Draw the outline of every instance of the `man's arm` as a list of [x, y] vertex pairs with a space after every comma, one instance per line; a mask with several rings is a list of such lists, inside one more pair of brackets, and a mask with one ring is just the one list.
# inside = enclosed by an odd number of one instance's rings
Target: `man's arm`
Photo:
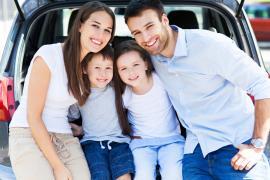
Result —
[[[238, 48], [232, 40], [222, 36], [220, 36], [220, 40], [224, 43], [220, 44], [222, 48], [217, 49], [215, 52], [219, 54], [219, 57], [226, 57], [226, 59], [217, 60], [213, 58], [213, 73], [216, 73], [236, 86], [244, 90], [248, 93], [254, 96], [255, 100], [255, 120], [254, 129], [250, 129], [253, 133], [252, 138], [257, 139], [257, 138], [262, 139], [266, 142], [269, 131], [270, 105], [270, 81], [268, 78], [268, 74], [255, 63], [248, 55]], [[262, 158], [263, 148], [255, 148], [252, 144], [246, 145], [242, 144], [238, 146], [239, 152], [231, 159], [231, 164], [235, 170], [250, 169], [254, 165]], [[238, 125], [241, 127], [241, 124]]]
[[267, 138], [269, 134], [270, 126], [270, 99], [264, 99], [260, 100], [256, 100], [255, 103], [255, 125], [253, 134], [253, 138], [259, 138], [263, 139], [265, 143], [267, 142]]
[[[255, 103], [255, 124], [253, 134], [253, 139], [258, 139], [258, 138], [263, 140], [264, 144], [266, 144], [268, 135], [269, 135], [270, 125], [270, 99], [262, 99], [260, 100], [256, 100]], [[243, 144], [238, 147], [239, 148], [239, 152], [234, 156], [231, 162], [231, 164], [235, 170], [244, 170], [242, 169], [248, 170], [252, 168], [262, 157], [262, 154], [264, 150], [264, 148], [257, 148], [250, 144], [251, 145], [245, 145]]]

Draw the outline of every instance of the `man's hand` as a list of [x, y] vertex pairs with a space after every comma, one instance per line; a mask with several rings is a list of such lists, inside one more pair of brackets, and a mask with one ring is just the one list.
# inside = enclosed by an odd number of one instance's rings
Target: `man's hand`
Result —
[[83, 130], [82, 126], [80, 126], [74, 123], [68, 123], [70, 124], [73, 135], [73, 136], [77, 137], [83, 135]]
[[231, 166], [236, 170], [250, 170], [262, 157], [263, 149], [258, 149], [251, 145], [241, 144], [238, 146], [239, 152], [232, 158], [231, 162]]

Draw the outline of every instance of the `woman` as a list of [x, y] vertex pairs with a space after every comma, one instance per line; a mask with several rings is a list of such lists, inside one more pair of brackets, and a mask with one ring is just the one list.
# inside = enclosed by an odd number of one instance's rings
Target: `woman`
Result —
[[89, 90], [83, 82], [83, 75], [80, 63], [88, 52], [97, 52], [104, 48], [113, 38], [115, 26], [115, 18], [113, 13], [104, 3], [94, 2], [86, 3], [79, 11], [68, 37], [64, 44], [54, 44], [42, 46], [35, 54], [29, 68], [20, 105], [14, 115], [10, 125], [10, 158], [15, 175], [18, 180], [23, 180], [40, 179], [49, 180], [54, 179], [58, 180], [68, 179], [89, 180], [90, 176], [86, 161], [80, 146], [78, 139], [73, 137], [70, 126], [67, 119], [67, 115], [69, 106], [77, 101], [82, 105], [89, 94]]

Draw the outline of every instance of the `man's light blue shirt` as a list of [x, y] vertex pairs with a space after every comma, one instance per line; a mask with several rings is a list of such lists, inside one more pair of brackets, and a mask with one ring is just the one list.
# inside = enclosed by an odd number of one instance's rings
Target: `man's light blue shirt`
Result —
[[250, 139], [252, 136], [255, 121], [254, 114], [254, 106], [250, 98], [247, 94], [248, 93], [254, 96], [256, 100], [259, 99], [270, 98], [270, 82], [266, 72], [262, 69], [246, 54], [236, 46], [235, 42], [221, 34], [203, 30], [184, 30], [172, 25], [173, 30], [178, 31], [178, 37], [173, 58], [167, 58], [161, 55], [152, 56], [152, 60], [156, 71], [158, 75], [163, 82], [181, 122], [187, 130], [187, 136], [185, 148], [185, 154], [192, 153], [199, 142], [204, 156], [220, 148], [231, 144], [236, 147], [240, 144]]

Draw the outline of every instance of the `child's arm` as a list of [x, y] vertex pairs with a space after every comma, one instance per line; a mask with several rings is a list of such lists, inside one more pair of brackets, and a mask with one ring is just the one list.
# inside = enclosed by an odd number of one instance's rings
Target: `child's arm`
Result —
[[68, 114], [68, 119], [70, 123], [68, 124], [70, 124], [73, 135], [73, 136], [78, 137], [83, 135], [83, 130], [82, 126], [80, 126], [72, 122], [80, 118], [80, 113], [78, 104], [76, 104], [78, 103], [74, 104], [69, 107]]
[[80, 118], [80, 113], [79, 108], [77, 103], [74, 104], [69, 107], [68, 114], [68, 118], [69, 122], [71, 122]]
[[70, 124], [73, 135], [74, 136], [76, 137], [81, 136], [84, 134], [83, 131], [83, 130], [82, 126], [80, 126], [74, 123], [68, 123]]

